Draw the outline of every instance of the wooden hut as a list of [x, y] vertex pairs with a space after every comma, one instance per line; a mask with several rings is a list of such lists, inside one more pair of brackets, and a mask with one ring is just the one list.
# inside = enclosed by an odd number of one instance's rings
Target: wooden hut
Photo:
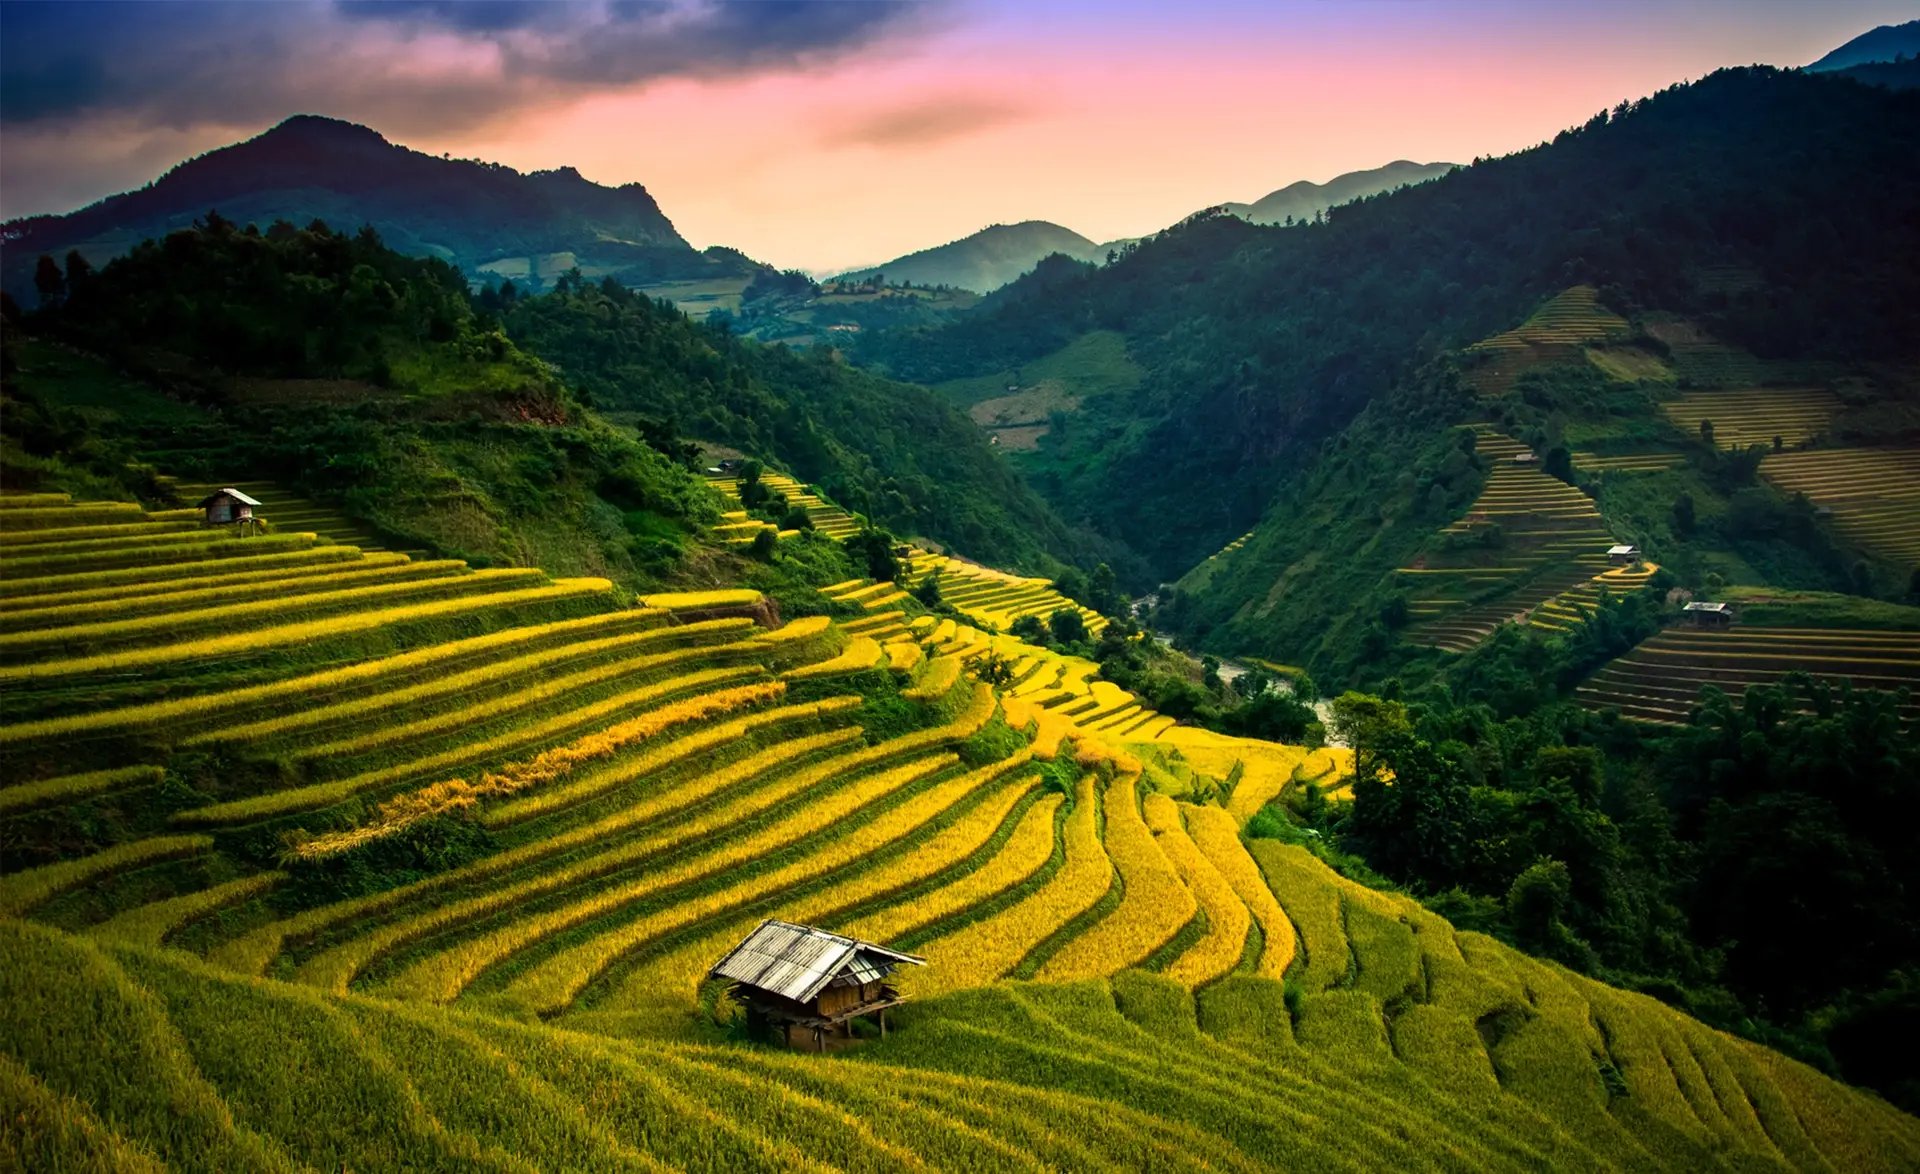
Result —
[[1723, 602], [1692, 601], [1684, 605], [1683, 612], [1696, 628], [1716, 628], [1723, 629], [1731, 626], [1734, 618], [1734, 610], [1730, 604]]
[[222, 525], [253, 521], [253, 510], [261, 505], [259, 501], [233, 487], [221, 489], [202, 500], [198, 507], [204, 511], [206, 525]]
[[852, 1035], [852, 1020], [873, 1015], [885, 1037], [887, 1008], [900, 1004], [902, 997], [887, 979], [901, 965], [923, 965], [925, 959], [803, 925], [768, 918], [711, 969], [708, 976], [732, 981], [731, 995], [746, 1008], [750, 1019], [776, 1027], [790, 1046], [797, 1031], [805, 1038], [809, 1033], [816, 1050], [824, 1050], [828, 1034]]
[[1641, 551], [1637, 546], [1629, 544], [1614, 544], [1607, 552], [1609, 562], [1616, 566], [1630, 566], [1641, 559]]

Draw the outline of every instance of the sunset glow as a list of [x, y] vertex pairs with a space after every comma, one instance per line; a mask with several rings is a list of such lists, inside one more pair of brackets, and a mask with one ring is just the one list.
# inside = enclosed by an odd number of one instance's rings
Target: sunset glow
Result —
[[[719, 31], [665, 27], [611, 59], [591, 56], [611, 9], [497, 6], [497, 19], [451, 18], [430, 6], [267, 5], [242, 14], [197, 4], [147, 5], [148, 38], [114, 51], [159, 53], [180, 38], [211, 54], [222, 37], [247, 37], [228, 102], [172, 95], [160, 69], [95, 100], [48, 101], [11, 67], [0, 207], [7, 217], [69, 209], [149, 180], [176, 159], [257, 133], [293, 112], [323, 113], [366, 123], [406, 146], [531, 169], [573, 166], [599, 183], [643, 182], [690, 242], [731, 245], [776, 265], [828, 270], [875, 262], [1001, 222], [1047, 218], [1099, 241], [1154, 231], [1201, 207], [1401, 159], [1463, 162], [1530, 146], [1610, 105], [1731, 63], [1802, 64], [1859, 28], [1911, 14], [1902, 3], [1614, 5], [1602, 13], [1568, 13], [1559, 6], [1385, 0], [1371, 4], [1204, 5], [967, 3], [887, 9], [863, 4], [828, 22], [817, 5], [734, 4]], [[83, 79], [91, 65], [50, 45], [63, 24], [5, 9], [9, 66], [32, 54]], [[244, 74], [272, 69], [270, 84], [250, 85]]]

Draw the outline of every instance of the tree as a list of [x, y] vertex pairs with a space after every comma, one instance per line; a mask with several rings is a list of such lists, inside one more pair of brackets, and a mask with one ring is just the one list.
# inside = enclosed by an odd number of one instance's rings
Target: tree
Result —
[[1036, 616], [1030, 614], [1017, 617], [1010, 626], [1009, 630], [1011, 634], [1018, 638], [1037, 645], [1044, 646], [1050, 642], [1050, 634], [1045, 624]]
[[1569, 450], [1563, 445], [1555, 445], [1547, 450], [1542, 467], [1547, 474], [1569, 484], [1574, 483], [1574, 471]]
[[65, 259], [65, 276], [67, 296], [71, 297], [80, 295], [91, 283], [94, 275], [93, 265], [76, 249], [69, 251]]
[[810, 515], [803, 506], [794, 505], [787, 508], [781, 523], [781, 528], [805, 531], [812, 531], [815, 527]]
[[922, 579], [912, 592], [914, 598], [923, 606], [931, 610], [938, 609], [942, 604], [941, 572], [937, 570]]
[[1090, 607], [1104, 615], [1113, 615], [1119, 611], [1120, 599], [1116, 575], [1107, 563], [1102, 562], [1095, 569], [1088, 581], [1085, 603]]
[[974, 663], [974, 671], [976, 678], [980, 681], [991, 686], [1002, 687], [1012, 684], [1014, 675], [1012, 662], [1006, 657], [996, 652], [991, 652]]
[[1066, 607], [1055, 611], [1048, 619], [1048, 627], [1054, 640], [1059, 643], [1077, 643], [1086, 640], [1088, 635], [1084, 619], [1076, 608]]
[[1402, 702], [1386, 700], [1376, 696], [1349, 691], [1332, 700], [1331, 709], [1331, 727], [1337, 738], [1355, 752], [1355, 780], [1373, 780], [1380, 764], [1380, 748], [1389, 737], [1411, 731], [1407, 708]]
[[749, 547], [749, 554], [760, 561], [771, 561], [774, 554], [778, 539], [777, 533], [771, 526], [760, 530], [756, 533]]
[[1713, 422], [1709, 419], [1701, 419], [1699, 426], [1699, 434], [1703, 443], [1709, 446], [1714, 446], [1715, 432]]
[[1682, 493], [1674, 500], [1671, 512], [1676, 533], [1683, 537], [1689, 537], [1694, 533], [1697, 521], [1695, 503], [1690, 494]]
[[34, 280], [41, 308], [55, 308], [64, 302], [67, 290], [66, 281], [60, 267], [51, 256], [43, 255], [37, 260]]
[[893, 549], [895, 540], [892, 535], [884, 531], [869, 527], [858, 532], [848, 544], [855, 557], [864, 562], [868, 576], [876, 581], [895, 581], [901, 570]]
[[762, 466], [759, 461], [750, 459], [742, 462], [737, 475], [739, 496], [743, 506], [750, 510], [766, 502], [770, 495], [770, 490], [761, 482]]

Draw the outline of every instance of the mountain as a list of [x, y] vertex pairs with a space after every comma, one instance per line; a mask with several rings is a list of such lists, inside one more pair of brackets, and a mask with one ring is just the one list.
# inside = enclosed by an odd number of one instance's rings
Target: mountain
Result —
[[473, 275], [487, 269], [525, 284], [530, 277], [543, 282], [575, 265], [593, 277], [611, 273], [627, 281], [735, 270], [738, 257], [704, 256], [683, 239], [641, 184], [611, 188], [588, 181], [571, 167], [525, 174], [498, 164], [438, 158], [394, 144], [366, 126], [304, 114], [288, 119], [257, 137], [188, 160], [139, 190], [116, 195], [69, 214], [26, 217], [5, 224], [4, 286], [18, 298], [29, 291], [35, 257], [78, 249], [97, 265], [144, 239], [186, 227], [212, 209], [236, 223], [266, 226], [281, 219], [302, 227], [317, 218], [348, 232], [370, 223], [390, 246], [410, 255], [438, 257]]
[[994, 225], [950, 243], [903, 256], [885, 264], [841, 275], [836, 280], [848, 282], [868, 281], [882, 274], [892, 285], [945, 286], [985, 293], [1010, 283], [1031, 270], [1043, 258], [1057, 253], [1088, 262], [1103, 258], [1108, 248], [1059, 225], [1038, 220], [1009, 225]]
[[1891, 62], [1903, 56], [1920, 56], [1920, 19], [1896, 25], [1883, 25], [1852, 39], [1805, 67], [1807, 71], [1818, 72], [1842, 70], [1858, 65]]
[[1315, 214], [1354, 200], [1429, 180], [1445, 174], [1458, 165], [1450, 163], [1417, 163], [1401, 160], [1373, 169], [1343, 174], [1323, 184], [1300, 181], [1273, 192], [1251, 204], [1231, 203], [1224, 206], [1229, 213], [1251, 222], [1262, 224], [1282, 224], [1290, 217], [1294, 220], [1311, 220]]
[[[1583, 281], [1645, 307], [1706, 316], [1706, 329], [1764, 354], [1866, 358], [1903, 356], [1920, 336], [1920, 278], [1906, 261], [1920, 246], [1905, 193], [1920, 187], [1920, 98], [1816, 74], [1752, 68], [1723, 71], [1596, 118], [1530, 150], [1459, 169], [1433, 181], [1335, 209], [1325, 225], [1267, 228], [1226, 216], [1198, 219], [1149, 241], [1112, 266], [1080, 266], [1064, 259], [1000, 291], [976, 312], [947, 327], [863, 338], [855, 352], [898, 378], [933, 384], [1002, 374], [1069, 347], [1092, 330], [1118, 332], [1138, 373], [1105, 394], [1083, 386], [1034, 452], [1014, 457], [1062, 514], [1134, 549], [1159, 578], [1171, 580], [1255, 525], [1290, 480], [1304, 476], [1367, 403], [1453, 350], [1512, 326], [1549, 296]], [[1788, 178], [1764, 162], [1785, 152], [1803, 160]]]

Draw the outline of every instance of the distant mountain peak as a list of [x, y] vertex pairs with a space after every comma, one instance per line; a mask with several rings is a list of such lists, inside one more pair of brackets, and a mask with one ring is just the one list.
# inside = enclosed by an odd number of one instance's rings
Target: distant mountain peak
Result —
[[1920, 19], [1896, 25], [1882, 25], [1851, 39], [1804, 68], [1810, 72], [1834, 71], [1864, 64], [1891, 62], [1904, 55], [1920, 55]]
[[182, 162], [152, 183], [65, 215], [39, 216], [8, 223], [9, 245], [0, 274], [8, 290], [26, 290], [37, 254], [60, 255], [75, 247], [100, 265], [142, 238], [163, 236], [213, 209], [238, 223], [265, 226], [280, 218], [301, 225], [317, 218], [342, 229], [369, 223], [399, 252], [440, 257], [468, 273], [524, 274], [523, 281], [577, 267], [589, 276], [612, 275], [638, 284], [667, 277], [705, 276], [726, 265], [700, 255], [680, 236], [642, 184], [595, 184], [569, 165], [527, 174], [505, 166], [424, 153], [395, 143], [367, 125], [307, 112], [288, 117], [256, 136]]

